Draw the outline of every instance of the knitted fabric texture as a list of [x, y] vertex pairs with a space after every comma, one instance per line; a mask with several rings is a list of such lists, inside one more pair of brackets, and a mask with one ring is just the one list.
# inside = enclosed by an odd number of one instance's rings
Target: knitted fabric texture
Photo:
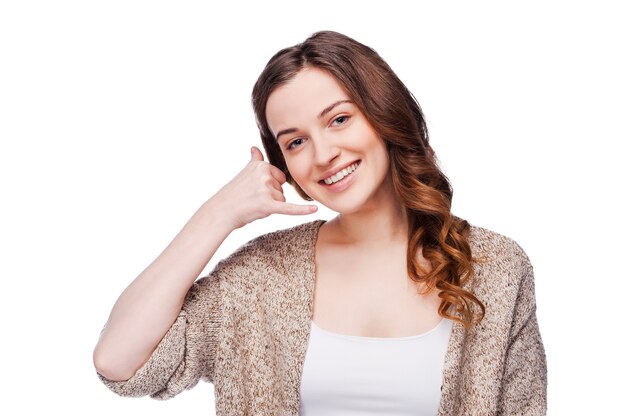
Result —
[[[301, 377], [310, 332], [315, 272], [315, 245], [319, 229], [325, 220], [317, 220], [260, 236], [250, 241], [219, 262], [209, 274], [197, 280], [187, 294], [181, 312], [146, 363], [128, 381], [111, 381], [98, 373], [100, 380], [115, 393], [124, 396], [150, 396], [156, 399], [168, 399], [196, 385], [200, 379], [214, 384], [216, 415], [298, 415]], [[475, 276], [466, 286], [486, 305], [486, 315], [480, 323], [468, 329], [454, 322], [445, 360], [438, 415], [542, 415], [546, 413], [547, 366], [536, 316], [533, 270], [527, 255], [514, 240], [489, 230], [471, 225], [469, 240], [473, 255], [488, 261], [474, 265]]]

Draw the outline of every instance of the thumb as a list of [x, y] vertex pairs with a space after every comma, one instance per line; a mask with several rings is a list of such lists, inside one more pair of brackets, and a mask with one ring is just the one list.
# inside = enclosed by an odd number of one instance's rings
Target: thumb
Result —
[[255, 146], [252, 146], [251, 149], [251, 160], [254, 161], [263, 161], [264, 159], [262, 152]]

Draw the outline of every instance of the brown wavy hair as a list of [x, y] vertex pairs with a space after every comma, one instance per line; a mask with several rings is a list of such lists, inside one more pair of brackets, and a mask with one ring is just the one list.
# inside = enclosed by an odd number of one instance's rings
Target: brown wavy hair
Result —
[[[407, 251], [407, 271], [413, 281], [424, 284], [426, 293], [434, 288], [440, 290], [439, 315], [461, 322], [466, 328], [484, 317], [485, 307], [477, 297], [463, 287], [474, 275], [472, 262], [480, 260], [473, 258], [468, 240], [470, 228], [468, 222], [451, 214], [452, 186], [438, 165], [435, 153], [429, 143], [429, 137], [423, 114], [416, 99], [387, 64], [373, 49], [337, 32], [322, 31], [313, 34], [302, 43], [280, 50], [269, 61], [253, 87], [252, 102], [260, 135], [270, 163], [283, 171], [288, 181], [305, 200], [312, 200], [291, 177], [280, 149], [269, 127], [266, 115], [266, 103], [271, 93], [278, 87], [290, 80], [304, 67], [315, 67], [326, 71], [339, 82], [385, 143], [388, 150], [393, 187], [406, 209], [409, 225], [409, 241]], [[432, 268], [429, 272], [421, 267], [417, 259], [418, 250], [421, 245], [423, 257], [430, 261]]]

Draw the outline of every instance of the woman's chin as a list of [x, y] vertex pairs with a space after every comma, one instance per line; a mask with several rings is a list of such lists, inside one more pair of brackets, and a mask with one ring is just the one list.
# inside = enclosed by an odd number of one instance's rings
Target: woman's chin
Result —
[[362, 210], [368, 198], [358, 198], [359, 192], [349, 192], [353, 189], [348, 189], [343, 192], [336, 193], [324, 192], [313, 192], [309, 193], [305, 188], [305, 192], [317, 202], [329, 209], [340, 214], [351, 214], [356, 213]]
[[316, 200], [327, 208], [333, 211], [344, 215], [353, 214], [358, 212], [362, 209], [363, 205], [361, 201], [356, 201], [352, 200], [348, 201], [332, 201]]

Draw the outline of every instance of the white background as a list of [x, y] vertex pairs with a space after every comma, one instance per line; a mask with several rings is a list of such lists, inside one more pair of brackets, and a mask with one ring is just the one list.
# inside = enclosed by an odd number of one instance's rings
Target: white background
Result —
[[[2, 414], [54, 413], [104, 415], [214, 413], [213, 385], [203, 383], [169, 401], [119, 398], [98, 381], [90, 356], [117, 295], [157, 256], [200, 205], [245, 166], [252, 144], [261, 147], [249, 100], [254, 81], [272, 54], [322, 29], [338, 30], [378, 50], [418, 99], [430, 125], [431, 143], [454, 187], [453, 212], [473, 223], [512, 237], [526, 250], [534, 266], [540, 325], [549, 363], [549, 414], [615, 414], [622, 406], [625, 364], [617, 337], [624, 327], [621, 304], [624, 291], [623, 151], [625, 102], [624, 15], [614, 2], [412, 2], [315, 2], [264, 2], [218, 6], [205, 2], [124, 1], [4, 1], [0, 6], [0, 230]], [[260, 234], [318, 218], [332, 218], [332, 212], [323, 209], [309, 217], [272, 216], [232, 233], [204, 272], [244, 242]], [[290, 187], [284, 187], [288, 201], [301, 201]]]

